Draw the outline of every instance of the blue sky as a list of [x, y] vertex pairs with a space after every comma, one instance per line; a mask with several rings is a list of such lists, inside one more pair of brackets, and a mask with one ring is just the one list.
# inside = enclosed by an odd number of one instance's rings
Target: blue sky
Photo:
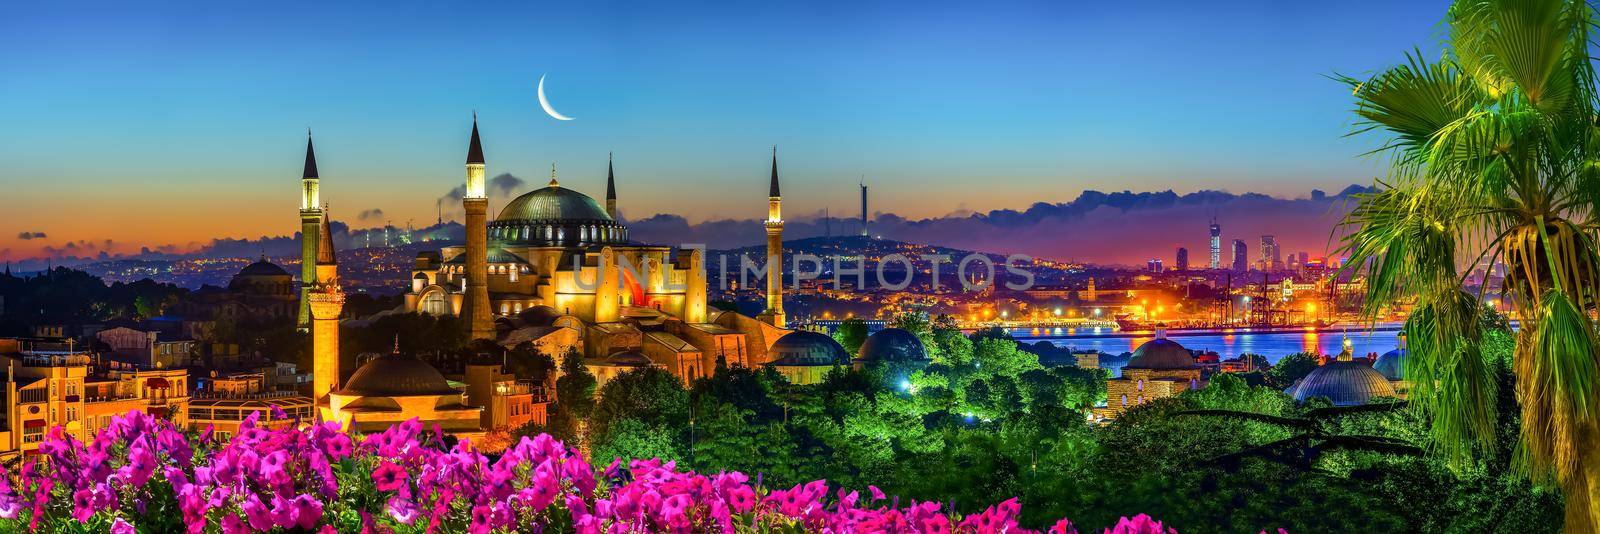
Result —
[[[854, 184], [863, 174], [873, 186], [875, 209], [919, 217], [1071, 200], [1082, 190], [1228, 189], [1293, 196], [1370, 180], [1382, 167], [1359, 156], [1371, 143], [1343, 138], [1351, 122], [1349, 92], [1326, 75], [1369, 73], [1397, 62], [1414, 46], [1433, 51], [1446, 2], [921, 2], [821, 2], [336, 3], [332, 2], [9, 3], [0, 11], [0, 181], [16, 202], [0, 233], [0, 249], [17, 258], [50, 242], [114, 239], [120, 247], [292, 233], [305, 127], [315, 129], [325, 194], [336, 215], [380, 207], [395, 223], [432, 221], [437, 198], [459, 183], [471, 111], [480, 113], [490, 174], [509, 172], [541, 185], [556, 161], [564, 185], [600, 195], [607, 151], [616, 151], [622, 210], [634, 219], [665, 211], [697, 220], [761, 215], [768, 146], [779, 144], [789, 214], [852, 209]], [[539, 109], [533, 85], [543, 73], [552, 105], [577, 120], [557, 123]], [[23, 230], [48, 233], [46, 240], [14, 240]]]

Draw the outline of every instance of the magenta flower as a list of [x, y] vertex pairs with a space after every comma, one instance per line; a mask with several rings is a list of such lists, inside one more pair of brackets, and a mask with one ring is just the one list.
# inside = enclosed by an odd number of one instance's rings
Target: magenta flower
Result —
[[383, 461], [372, 473], [372, 479], [379, 491], [396, 491], [402, 488], [406, 484], [408, 475], [405, 470], [395, 463], [387, 461]]
[[136, 530], [134, 526], [120, 517], [114, 519], [110, 530], [111, 534], [135, 534]]

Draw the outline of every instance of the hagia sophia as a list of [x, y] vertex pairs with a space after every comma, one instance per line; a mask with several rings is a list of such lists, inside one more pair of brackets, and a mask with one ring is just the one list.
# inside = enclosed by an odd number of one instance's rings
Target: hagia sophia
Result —
[[[467, 153], [464, 198], [467, 234], [464, 244], [418, 254], [404, 296], [403, 312], [461, 316], [471, 340], [490, 340], [509, 348], [527, 342], [557, 361], [575, 351], [601, 384], [626, 370], [652, 366], [666, 370], [686, 383], [709, 374], [720, 360], [731, 366], [771, 367], [798, 383], [819, 382], [829, 368], [852, 364], [850, 355], [829, 336], [788, 329], [783, 309], [781, 276], [768, 277], [766, 311], [754, 317], [708, 308], [703, 251], [635, 242], [617, 215], [616, 176], [609, 163], [605, 204], [560, 183], [554, 167], [548, 185], [511, 199], [493, 221], [487, 220], [486, 161], [475, 116]], [[308, 138], [301, 204], [303, 276], [300, 324], [311, 331], [313, 342], [312, 396], [323, 419], [338, 421], [351, 429], [379, 428], [414, 417], [460, 436], [480, 432], [505, 419], [505, 412], [518, 412], [490, 382], [507, 382], [496, 365], [467, 370], [465, 394], [429, 363], [398, 351], [372, 359], [350, 374], [340, 368], [338, 344], [344, 294], [339, 284], [326, 207], [321, 203], [314, 150]], [[774, 148], [765, 225], [768, 258], [781, 258], [783, 225], [777, 156]], [[882, 342], [884, 352], [902, 353], [909, 350]]]

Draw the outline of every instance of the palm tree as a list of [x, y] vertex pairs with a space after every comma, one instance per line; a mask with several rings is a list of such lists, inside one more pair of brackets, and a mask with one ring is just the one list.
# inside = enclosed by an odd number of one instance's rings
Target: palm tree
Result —
[[1414, 299], [1415, 308], [1406, 326], [1410, 351], [1406, 371], [1414, 379], [1413, 404], [1429, 412], [1436, 451], [1460, 467], [1493, 450], [1495, 422], [1494, 375], [1479, 352], [1478, 308], [1486, 295], [1464, 293], [1463, 271], [1492, 261], [1505, 264], [1505, 280], [1499, 289], [1521, 320], [1515, 356], [1515, 377], [1521, 413], [1521, 434], [1516, 467], [1536, 480], [1557, 482], [1565, 492], [1567, 532], [1600, 531], [1600, 370], [1594, 310], [1600, 290], [1594, 234], [1600, 223], [1600, 129], [1597, 125], [1596, 77], [1588, 55], [1594, 13], [1583, 0], [1457, 0], [1448, 11], [1444, 51], [1437, 61], [1410, 54], [1407, 62], [1366, 79], [1344, 78], [1353, 87], [1358, 134], [1376, 136], [1382, 145], [1373, 153], [1390, 158], [1392, 168], [1377, 192], [1362, 196], [1343, 224], [1341, 251], [1351, 258], [1347, 268], [1365, 275], [1369, 310]]

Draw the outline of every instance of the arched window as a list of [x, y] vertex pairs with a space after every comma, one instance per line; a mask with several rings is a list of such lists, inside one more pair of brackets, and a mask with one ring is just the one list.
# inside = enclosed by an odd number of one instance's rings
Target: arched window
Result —
[[1126, 407], [1128, 403], [1128, 399], [1126, 394], [1122, 394], [1124, 395], [1121, 395], [1121, 405]]

